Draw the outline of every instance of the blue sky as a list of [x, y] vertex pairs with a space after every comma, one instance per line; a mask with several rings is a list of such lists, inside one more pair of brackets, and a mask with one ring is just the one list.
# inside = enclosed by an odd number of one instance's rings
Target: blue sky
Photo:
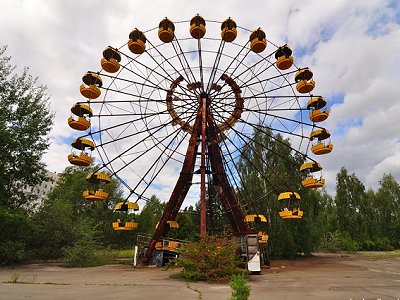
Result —
[[[400, 182], [400, 146], [399, 142], [400, 104], [400, 24], [399, 1], [372, 0], [368, 1], [327, 1], [311, 0], [253, 1], [251, 6], [243, 10], [243, 1], [189, 1], [185, 0], [165, 1], [130, 1], [116, 0], [106, 5], [96, 1], [31, 0], [27, 1], [0, 1], [0, 31], [2, 35], [1, 43], [8, 46], [7, 54], [18, 67], [29, 66], [31, 74], [39, 77], [39, 82], [48, 86], [48, 92], [51, 98], [51, 108], [56, 114], [55, 124], [50, 136], [52, 143], [49, 153], [43, 158], [50, 171], [61, 172], [68, 164], [66, 157], [70, 150], [70, 140], [77, 136], [66, 125], [70, 107], [80, 98], [78, 87], [85, 71], [98, 68], [98, 60], [104, 47], [108, 45], [124, 45], [131, 28], [138, 27], [144, 30], [156, 27], [159, 21], [166, 16], [173, 20], [189, 20], [196, 12], [211, 20], [223, 20], [230, 16], [242, 27], [251, 29], [262, 27], [270, 40], [277, 44], [287, 43], [293, 48], [296, 65], [312, 67], [317, 85], [318, 94], [326, 95], [331, 115], [324, 126], [334, 134], [332, 138], [335, 148], [331, 155], [321, 158], [327, 183], [327, 190], [332, 193], [335, 186], [335, 176], [343, 165], [358, 176], [368, 188], [377, 188], [380, 179], [384, 173], [392, 173]], [[167, 179], [162, 188], [171, 184]]]

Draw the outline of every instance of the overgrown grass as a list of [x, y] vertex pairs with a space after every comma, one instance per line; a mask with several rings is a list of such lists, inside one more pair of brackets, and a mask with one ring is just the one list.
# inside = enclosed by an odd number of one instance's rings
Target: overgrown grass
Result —
[[104, 250], [99, 250], [95, 252], [95, 254], [101, 264], [131, 264], [133, 261], [133, 256], [134, 252], [133, 249], [102, 249]]
[[12, 283], [17, 283], [20, 279], [21, 275], [17, 272], [13, 272], [11, 275], [11, 278], [9, 282]]
[[399, 250], [387, 251], [365, 251], [359, 252], [361, 255], [372, 258], [376, 258], [391, 257], [400, 257], [400, 248]]
[[69, 251], [63, 261], [65, 266], [70, 267], [90, 267], [111, 264], [131, 264], [133, 261], [133, 249], [95, 249], [97, 250], [83, 248], [79, 247], [75, 247]]

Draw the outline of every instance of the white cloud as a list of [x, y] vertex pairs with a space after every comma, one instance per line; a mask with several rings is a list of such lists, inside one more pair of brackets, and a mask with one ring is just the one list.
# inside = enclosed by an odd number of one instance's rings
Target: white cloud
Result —
[[[252, 29], [262, 27], [267, 34], [267, 38], [279, 45], [287, 42], [299, 56], [295, 57], [297, 67], [309, 66], [314, 72], [314, 77], [317, 82], [315, 93], [328, 97], [339, 94], [343, 96], [343, 102], [332, 105], [330, 118], [322, 124], [333, 133], [334, 150], [330, 155], [317, 158], [325, 168], [324, 174], [327, 178], [329, 192], [334, 190], [335, 176], [340, 167], [345, 166], [369, 186], [375, 187], [384, 173], [392, 173], [399, 181], [398, 163], [400, 155], [398, 126], [400, 111], [398, 101], [400, 76], [398, 69], [400, 62], [400, 28], [393, 9], [389, 7], [387, 1], [322, 1], [310, 0], [304, 1], [284, 0], [277, 2], [256, 1], [244, 9], [243, 2], [226, 3], [208, 0], [197, 2], [180, 0], [168, 3], [164, 1], [126, 1], [118, 0], [106, 5], [95, 1], [33, 1], [9, 1], [0, 3], [0, 29], [2, 33], [2, 43], [8, 44], [8, 53], [19, 67], [30, 66], [30, 73], [39, 76], [40, 82], [48, 86], [52, 110], [56, 112], [55, 124], [51, 134], [52, 146], [44, 158], [50, 170], [60, 172], [68, 164], [66, 156], [71, 148], [66, 141], [80, 135], [68, 128], [66, 120], [70, 114], [69, 110], [73, 103], [82, 100], [79, 90], [82, 75], [88, 70], [100, 70], [99, 62], [103, 49], [109, 45], [117, 47], [127, 42], [129, 32], [135, 27], [145, 30], [157, 27], [160, 20], [167, 16], [173, 21], [188, 20], [198, 12], [208, 20], [222, 21], [229, 16], [233, 17], [241, 27]], [[177, 177], [170, 174], [177, 171], [171, 165], [159, 180], [170, 189]], [[238, 39], [246, 40], [249, 32], [239, 29]], [[145, 168], [147, 161], [134, 166], [135, 170]], [[156, 159], [156, 154], [150, 154], [148, 160]], [[124, 176], [130, 178], [128, 169]], [[213, 28], [211, 24], [206, 29]]]

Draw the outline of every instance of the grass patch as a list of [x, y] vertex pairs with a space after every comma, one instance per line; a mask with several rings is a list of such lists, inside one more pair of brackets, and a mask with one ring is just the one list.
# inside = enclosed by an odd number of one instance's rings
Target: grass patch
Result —
[[392, 251], [368, 251], [358, 252], [363, 256], [372, 258], [376, 258], [393, 257], [400, 257], [400, 250], [394, 250]]
[[14, 272], [11, 274], [11, 278], [9, 282], [12, 283], [17, 283], [19, 280], [21, 276], [18, 272]]
[[133, 249], [106, 249], [102, 250], [99, 250], [95, 252], [95, 256], [99, 259], [99, 264], [103, 265], [108, 264], [131, 264], [133, 261], [133, 256], [134, 252]]

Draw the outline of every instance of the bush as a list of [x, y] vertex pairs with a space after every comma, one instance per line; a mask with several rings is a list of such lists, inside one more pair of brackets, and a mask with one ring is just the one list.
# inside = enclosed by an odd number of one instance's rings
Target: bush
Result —
[[0, 260], [1, 264], [6, 264], [4, 265], [18, 263], [23, 261], [26, 259], [27, 255], [25, 250], [26, 246], [24, 242], [16, 241], [7, 241], [0, 243]]
[[386, 237], [382, 237], [384, 238], [377, 238], [373, 240], [367, 240], [363, 242], [363, 250], [376, 251], [389, 251], [394, 250], [394, 248], [391, 243], [389, 239]]
[[248, 281], [246, 277], [242, 274], [236, 274], [238, 275], [233, 275], [230, 282], [230, 286], [232, 289], [232, 295], [231, 300], [246, 300], [249, 298], [251, 289], [249, 285], [247, 283]]
[[357, 242], [353, 240], [347, 232], [342, 233], [344, 232], [334, 231], [336, 232], [326, 234], [323, 238], [318, 248], [321, 251], [329, 252], [348, 251], [353, 252], [359, 250], [360, 246]]
[[100, 258], [96, 254], [96, 252], [100, 247], [99, 241], [96, 237], [98, 233], [97, 229], [90, 220], [85, 218], [80, 218], [76, 223], [74, 229], [75, 234], [76, 232], [76, 240], [74, 244], [66, 249], [65, 252], [64, 262], [66, 266], [71, 267], [87, 267], [96, 265], [100, 264]]
[[184, 268], [178, 276], [178, 278], [189, 280], [193, 280], [222, 281], [226, 280], [235, 274], [239, 274], [245, 271], [239, 267], [242, 263], [237, 254], [238, 245], [235, 241], [224, 238], [218, 238], [206, 236], [197, 242], [187, 244], [182, 247], [180, 251], [181, 253], [180, 257], [175, 261], [177, 266]]
[[12, 210], [0, 207], [0, 264], [4, 265], [22, 262], [29, 258], [30, 251], [29, 243], [31, 241], [35, 228], [27, 213], [22, 210]]
[[68, 267], [88, 267], [98, 265], [100, 262], [99, 258], [96, 255], [96, 248], [93, 244], [83, 241], [79, 241], [73, 246], [66, 249], [66, 254], [64, 260], [65, 265]]

